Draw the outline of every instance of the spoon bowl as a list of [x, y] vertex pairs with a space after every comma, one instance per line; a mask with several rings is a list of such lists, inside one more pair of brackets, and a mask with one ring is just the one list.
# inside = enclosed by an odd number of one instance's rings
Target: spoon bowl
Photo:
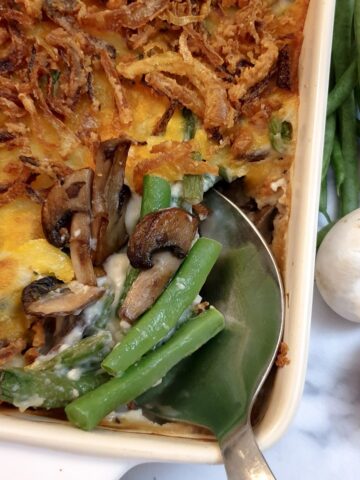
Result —
[[203, 297], [223, 313], [226, 321], [225, 329], [197, 352], [173, 368], [159, 385], [142, 395], [137, 401], [146, 411], [163, 419], [188, 422], [209, 428], [218, 439], [229, 479], [262, 480], [274, 478], [258, 448], [252, 432], [250, 414], [254, 401], [274, 362], [282, 335], [284, 319], [284, 297], [280, 274], [270, 250], [257, 230], [240, 209], [216, 190], [212, 190], [205, 196], [205, 203], [212, 212], [202, 224], [201, 234], [219, 241], [223, 246], [222, 252], [201, 293]]

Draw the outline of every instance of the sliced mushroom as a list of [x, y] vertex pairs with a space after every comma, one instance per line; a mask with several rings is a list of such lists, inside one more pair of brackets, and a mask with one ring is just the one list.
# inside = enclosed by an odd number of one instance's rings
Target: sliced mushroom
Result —
[[101, 144], [96, 157], [96, 167], [93, 185], [92, 204], [92, 209], [93, 219], [91, 227], [91, 231], [95, 246], [93, 256], [93, 261], [95, 265], [101, 265], [108, 256], [121, 248], [126, 242], [128, 237], [125, 226], [125, 215], [126, 205], [130, 197], [130, 192], [128, 188], [124, 183], [124, 179], [125, 165], [129, 148], [131, 144], [130, 140], [126, 139], [107, 140]]
[[170, 280], [181, 264], [182, 260], [176, 257], [170, 252], [163, 251], [153, 255], [154, 266], [150, 269], [141, 271], [131, 287], [119, 311], [119, 317], [131, 323], [135, 321], [140, 315], [150, 308], [163, 291]]
[[190, 247], [198, 227], [198, 219], [180, 208], [169, 208], [146, 215], [137, 225], [129, 241], [127, 253], [132, 266], [136, 268], [143, 268], [145, 269], [153, 267], [152, 255], [155, 251], [166, 248], [171, 249], [177, 257], [182, 258], [186, 255]]
[[93, 174], [91, 169], [87, 168], [72, 172], [63, 179], [62, 183], [54, 185], [50, 191], [43, 205], [42, 212], [42, 224], [45, 236], [50, 243], [57, 247], [61, 247], [67, 244], [69, 240], [69, 227], [73, 213], [78, 212], [90, 212], [91, 189]]
[[70, 248], [70, 252], [72, 263], [77, 281], [84, 284], [96, 286], [97, 284], [91, 257], [90, 242], [91, 237], [90, 226], [90, 215], [87, 213], [78, 212], [73, 215], [71, 225]]
[[104, 289], [98, 287], [88, 286], [75, 281], [65, 284], [54, 277], [49, 276], [33, 282], [24, 289], [22, 293], [22, 301], [25, 312], [31, 315], [42, 317], [66, 316], [72, 314], [79, 314], [85, 307], [99, 299], [104, 294]]

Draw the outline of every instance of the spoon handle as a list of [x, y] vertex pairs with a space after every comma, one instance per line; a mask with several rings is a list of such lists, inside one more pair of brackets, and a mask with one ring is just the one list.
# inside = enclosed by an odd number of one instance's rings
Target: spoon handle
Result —
[[220, 443], [225, 468], [228, 480], [276, 480], [265, 460], [255, 441], [251, 426], [246, 425], [226, 437]]

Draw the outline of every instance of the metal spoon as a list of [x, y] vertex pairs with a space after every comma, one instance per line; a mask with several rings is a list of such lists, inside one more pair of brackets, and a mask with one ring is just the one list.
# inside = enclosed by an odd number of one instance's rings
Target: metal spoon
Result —
[[208, 427], [217, 437], [222, 453], [225, 467], [229, 480], [268, 480], [274, 478], [255, 441], [250, 420], [250, 413], [256, 397], [273, 364], [282, 335], [284, 318], [283, 290], [280, 274], [270, 251], [260, 234], [243, 213], [223, 195], [213, 190], [207, 194], [205, 202], [212, 212], [202, 226], [201, 234], [220, 241], [223, 246], [222, 253], [202, 292], [203, 297], [222, 311], [226, 320], [225, 330], [197, 352], [170, 371], [159, 386], [153, 388], [137, 400], [145, 410], [163, 419], [179, 420]]

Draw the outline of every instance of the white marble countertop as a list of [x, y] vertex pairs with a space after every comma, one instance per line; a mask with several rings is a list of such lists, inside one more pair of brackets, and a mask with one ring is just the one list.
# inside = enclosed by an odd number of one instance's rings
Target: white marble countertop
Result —
[[[304, 393], [297, 413], [286, 435], [274, 446], [264, 453], [278, 480], [359, 480], [360, 473], [360, 324], [354, 324], [340, 318], [327, 307], [315, 291], [308, 369]], [[148, 464], [139, 465], [131, 469], [132, 464], [116, 459], [108, 459], [73, 455], [59, 452], [0, 442], [0, 452], [1, 478], [19, 480], [26, 476], [26, 480], [83, 480], [120, 480], [185, 480], [226, 480], [223, 466], [215, 466]]]

